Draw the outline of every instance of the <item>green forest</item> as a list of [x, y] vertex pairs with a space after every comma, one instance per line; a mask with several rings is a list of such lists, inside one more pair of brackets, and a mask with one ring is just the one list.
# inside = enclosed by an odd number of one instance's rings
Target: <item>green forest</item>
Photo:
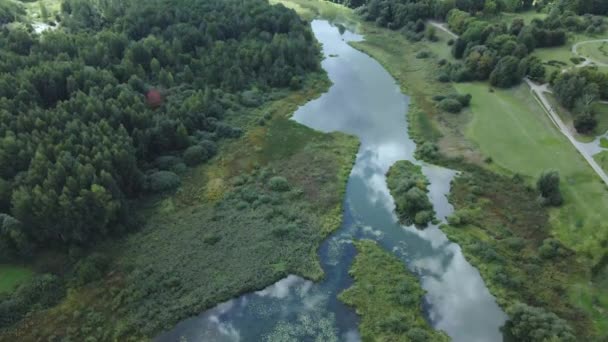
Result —
[[[219, 141], [240, 136], [241, 130], [224, 122], [226, 116], [245, 115], [249, 107], [262, 102], [270, 89], [285, 87], [297, 88], [306, 72], [319, 70], [318, 52], [309, 29], [294, 13], [280, 6], [269, 6], [263, 1], [125, 1], [103, 1], [97, 6], [90, 1], [70, 0], [61, 4], [61, 30], [49, 31], [40, 36], [25, 29], [4, 29], [0, 36], [0, 79], [0, 211], [7, 214], [0, 236], [2, 258], [33, 254], [37, 248], [85, 246], [103, 237], [131, 229], [130, 201], [151, 192], [170, 190], [180, 183], [175, 171], [206, 161], [214, 155]], [[256, 89], [244, 95], [239, 92], [247, 89]]]

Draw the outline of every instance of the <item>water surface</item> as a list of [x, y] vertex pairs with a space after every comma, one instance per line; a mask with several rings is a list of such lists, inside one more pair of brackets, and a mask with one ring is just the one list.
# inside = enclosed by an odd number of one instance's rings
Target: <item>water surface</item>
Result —
[[373, 239], [400, 258], [409, 269], [419, 276], [422, 286], [426, 290], [425, 307], [427, 318], [434, 327], [445, 331], [454, 341], [473, 342], [501, 341], [500, 327], [506, 318], [485, 286], [477, 270], [464, 259], [459, 246], [450, 242], [436, 225], [423, 230], [400, 225], [394, 212], [394, 202], [387, 188], [385, 174], [389, 167], [398, 160], [410, 160], [423, 166], [423, 171], [430, 181], [430, 197], [439, 219], [444, 220], [453, 210], [446, 197], [454, 172], [443, 168], [421, 164], [414, 159], [415, 143], [408, 137], [406, 117], [408, 98], [402, 94], [396, 82], [378, 62], [350, 46], [347, 42], [361, 40], [362, 37], [347, 31], [342, 34], [326, 21], [316, 20], [311, 23], [315, 36], [323, 45], [324, 60], [321, 64], [334, 84], [327, 93], [299, 108], [294, 115], [295, 121], [324, 132], [339, 131], [355, 135], [361, 140], [361, 146], [347, 185], [343, 223], [339, 230], [324, 243], [319, 252], [326, 277], [321, 283], [314, 283], [292, 275], [263, 290], [233, 299], [197, 316], [181, 322], [172, 330], [159, 336], [158, 341], [252, 341], [358, 341], [358, 318], [354, 312], [337, 300], [337, 294], [352, 284], [348, 271], [355, 253], [351, 240], [363, 238]]

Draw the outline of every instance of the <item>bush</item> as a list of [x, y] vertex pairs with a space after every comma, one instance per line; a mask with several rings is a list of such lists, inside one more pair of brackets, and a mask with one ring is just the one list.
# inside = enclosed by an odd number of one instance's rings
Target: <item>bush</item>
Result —
[[416, 158], [419, 159], [427, 161], [431, 161], [437, 158], [439, 150], [437, 145], [431, 142], [427, 141], [417, 147], [415, 154], [416, 154]]
[[209, 158], [208, 152], [203, 146], [199, 145], [189, 146], [184, 152], [183, 155], [184, 162], [189, 166], [194, 166], [201, 163]]
[[155, 159], [154, 163], [157, 168], [161, 170], [170, 170], [177, 164], [181, 162], [181, 159], [177, 157], [169, 155], [165, 155], [167, 156], [161, 156]]
[[429, 57], [430, 55], [428, 51], [421, 51], [416, 54], [416, 58], [420, 59], [424, 59]]
[[446, 98], [439, 102], [439, 108], [445, 111], [452, 113], [456, 113], [460, 112], [462, 108], [462, 104], [457, 100], [450, 98]]
[[455, 99], [464, 107], [468, 107], [470, 103], [472, 96], [469, 94], [459, 95], [461, 94], [457, 94], [451, 97]]
[[80, 261], [76, 264], [74, 278], [74, 283], [79, 286], [86, 284], [99, 279], [104, 275], [108, 268], [109, 264], [109, 258], [102, 254], [98, 253], [94, 253], [86, 258]]
[[560, 180], [559, 173], [554, 170], [550, 170], [542, 173], [537, 182], [537, 188], [541, 195], [543, 199], [545, 204], [553, 206], [558, 206], [563, 203], [563, 199], [561, 193], [559, 184]]
[[432, 211], [425, 210], [423, 211], [417, 212], [414, 219], [414, 223], [417, 225], [425, 225], [432, 221], [434, 219], [434, 215]]
[[169, 171], [158, 171], [148, 176], [148, 190], [155, 192], [159, 192], [173, 190], [180, 186], [181, 181], [179, 176], [173, 172]]
[[453, 213], [453, 214], [447, 217], [447, 220], [448, 224], [454, 227], [458, 227], [458, 226], [462, 225], [462, 221], [461, 217], [457, 213]]
[[560, 256], [566, 256], [568, 253], [567, 249], [557, 240], [552, 238], [548, 238], [543, 241], [542, 245], [538, 248], [539, 256], [545, 259], [551, 259]]
[[578, 114], [574, 119], [574, 126], [578, 133], [586, 134], [594, 130], [597, 125], [597, 121], [593, 115], [587, 114]]
[[284, 191], [288, 191], [290, 187], [288, 182], [284, 177], [276, 176], [269, 179], [269, 186], [271, 190], [276, 191], [282, 192]]
[[574, 336], [572, 330], [565, 321], [553, 313], [542, 308], [534, 307], [521, 303], [516, 303], [507, 309], [509, 319], [503, 329], [508, 338], [504, 340], [525, 341], [549, 341], [572, 342], [577, 341]]
[[450, 82], [450, 77], [447, 73], [443, 72], [442, 73], [441, 72], [437, 78], [438, 81], [444, 83]]

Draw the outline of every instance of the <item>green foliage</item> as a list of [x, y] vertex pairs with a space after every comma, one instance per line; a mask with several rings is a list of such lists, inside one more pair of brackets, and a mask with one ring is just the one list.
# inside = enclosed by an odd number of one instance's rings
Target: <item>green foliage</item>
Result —
[[79, 261], [76, 265], [74, 269], [74, 281], [73, 281], [76, 286], [81, 286], [89, 283], [96, 280], [101, 279], [107, 270], [109, 265], [109, 258], [102, 254], [98, 253], [94, 253]]
[[184, 152], [183, 155], [183, 159], [185, 163], [189, 166], [195, 166], [205, 161], [209, 158], [206, 149], [199, 145], [189, 146]]
[[543, 242], [538, 251], [540, 257], [547, 259], [558, 257], [563, 257], [568, 255], [569, 253], [561, 243], [557, 240], [553, 238], [546, 238]]
[[20, 17], [25, 15], [25, 10], [22, 5], [17, 2], [11, 1], [2, 1], [0, 4], [0, 26], [10, 23], [16, 20]]
[[[0, 145], [0, 209], [23, 223], [25, 237], [36, 244], [56, 246], [91, 243], [103, 236], [119, 233], [119, 228], [130, 217], [128, 200], [138, 198], [146, 189], [145, 168], [159, 156], [178, 153], [192, 144], [196, 145], [184, 155], [185, 162], [192, 165], [205, 161], [216, 153], [216, 143], [222, 139], [240, 137], [242, 130], [227, 123], [225, 118], [252, 115], [237, 99], [241, 91], [256, 88], [266, 93], [273, 89], [293, 86], [293, 80], [302, 80], [307, 73], [319, 70], [318, 48], [308, 27], [293, 11], [281, 6], [270, 6], [266, 1], [195, 1], [191, 0], [115, 1], [65, 0], [61, 7], [62, 30], [46, 31], [43, 39], [17, 25], [7, 27], [0, 32]], [[12, 1], [0, 3], [0, 27], [23, 11]], [[154, 191], [175, 187], [176, 182], [164, 183], [160, 175], [149, 176]], [[171, 168], [162, 167], [163, 171], [184, 169], [178, 162]]]
[[544, 200], [547, 205], [555, 206], [559, 206], [563, 203], [563, 199], [561, 193], [559, 184], [560, 180], [559, 173], [554, 170], [550, 170], [542, 173], [539, 178], [537, 182], [537, 188]]
[[[462, 213], [469, 213], [464, 215], [466, 224], [442, 226], [449, 238], [460, 245], [468, 260], [478, 269], [492, 293], [503, 308], [508, 308], [518, 302], [540, 307], [547, 313], [552, 312], [562, 317], [575, 327], [578, 335], [585, 337], [594, 334], [589, 331], [589, 316], [571, 303], [562, 284], [573, 281], [584, 271], [575, 259], [573, 254], [554, 238], [549, 237], [549, 224], [547, 211], [537, 199], [538, 193], [528, 186], [518, 177], [507, 177], [498, 175], [479, 167], [452, 160], [447, 165], [465, 171], [453, 180], [449, 201], [456, 209], [454, 215], [460, 219]], [[526, 339], [519, 335], [512, 341], [535, 341], [539, 339]]]
[[517, 341], [527, 342], [540, 341], [559, 341], [568, 342], [577, 340], [572, 330], [567, 323], [554, 314], [541, 308], [531, 306], [521, 303], [517, 303], [508, 308], [509, 319], [505, 325], [504, 330], [507, 335]]
[[289, 184], [287, 180], [283, 177], [277, 176], [270, 178], [268, 184], [270, 189], [274, 191], [283, 192], [289, 190]]
[[50, 274], [45, 274], [36, 276], [19, 286], [19, 288], [9, 296], [0, 298], [0, 328], [5, 327], [19, 320], [30, 311], [34, 309], [43, 309], [55, 304], [65, 295], [65, 289], [62, 283], [58, 277]]
[[495, 68], [490, 75], [489, 80], [492, 85], [503, 88], [507, 88], [518, 84], [521, 80], [522, 75], [520, 74], [519, 67], [519, 62], [516, 57], [511, 56], [507, 56], [500, 59], [497, 64]]
[[173, 190], [179, 187], [181, 183], [180, 177], [173, 172], [169, 171], [159, 171], [153, 173], [149, 175], [147, 181], [148, 185], [147, 187], [150, 191], [155, 192], [160, 192]]
[[433, 207], [427, 195], [428, 191], [427, 187], [428, 181], [421, 171], [421, 167], [414, 164], [408, 161], [397, 161], [389, 170], [387, 174], [387, 184], [395, 201], [396, 207], [396, 211], [401, 221], [408, 225], [415, 224], [418, 226], [425, 226], [434, 219], [434, 212]]
[[458, 101], [454, 99], [447, 98], [442, 100], [441, 100], [438, 105], [443, 110], [452, 113], [456, 113], [460, 112], [462, 108], [462, 104]]
[[354, 284], [339, 295], [339, 299], [348, 305], [353, 306], [361, 317], [359, 328], [363, 341], [448, 341], [448, 337], [444, 333], [433, 330], [425, 320], [422, 311], [422, 301], [424, 293], [416, 276], [410, 273], [399, 259], [384, 250], [374, 242], [369, 240], [360, 240], [355, 243], [358, 252], [349, 273], [354, 279]]

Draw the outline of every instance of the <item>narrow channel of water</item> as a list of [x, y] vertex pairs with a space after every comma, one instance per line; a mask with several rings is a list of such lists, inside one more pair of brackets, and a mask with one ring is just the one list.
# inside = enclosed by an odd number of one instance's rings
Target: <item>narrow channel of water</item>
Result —
[[[314, 19], [312, 26], [315, 36], [323, 45], [324, 60], [322, 64], [334, 84], [327, 93], [301, 107], [294, 115], [295, 121], [324, 132], [339, 131], [355, 135], [361, 140], [361, 146], [347, 185], [343, 226], [323, 244], [319, 253], [326, 277], [321, 283], [314, 283], [295, 276], [289, 276], [263, 290], [233, 299], [197, 316], [181, 322], [172, 330], [157, 337], [157, 341], [340, 341], [358, 341], [358, 318], [354, 312], [337, 300], [337, 295], [352, 283], [348, 271], [355, 253], [351, 240], [363, 238], [373, 239], [404, 261], [405, 265], [419, 276], [423, 288], [427, 291], [425, 307], [429, 322], [437, 329], [444, 330], [454, 341], [479, 342], [502, 341], [499, 328], [507, 319], [485, 286], [477, 270], [465, 260], [458, 245], [451, 243], [435, 225], [423, 230], [400, 225], [394, 212], [394, 203], [386, 184], [385, 173], [394, 162], [405, 159], [418, 163], [414, 158], [415, 143], [408, 137], [406, 117], [408, 98], [402, 94], [396, 82], [377, 61], [350, 46], [347, 41], [361, 41], [362, 37], [347, 31], [343, 33], [326, 21]], [[446, 197], [455, 172], [439, 167], [421, 164], [430, 182], [430, 195], [439, 219], [444, 220], [453, 210]]]

